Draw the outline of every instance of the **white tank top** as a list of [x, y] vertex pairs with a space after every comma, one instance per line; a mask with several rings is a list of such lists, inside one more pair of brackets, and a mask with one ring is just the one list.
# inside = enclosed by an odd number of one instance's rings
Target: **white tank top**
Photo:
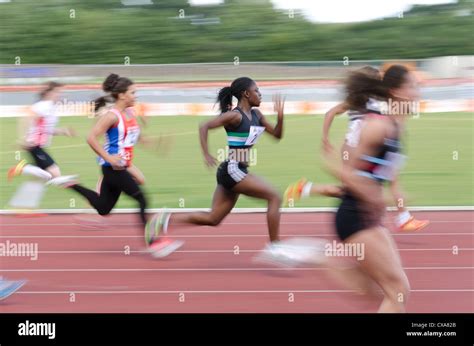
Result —
[[53, 101], [49, 100], [44, 100], [36, 103], [31, 107], [31, 111], [35, 114], [35, 118], [33, 123], [28, 130], [26, 137], [26, 140], [29, 145], [42, 147], [46, 147], [50, 145], [54, 130], [58, 122], [58, 118], [56, 115], [56, 107]]

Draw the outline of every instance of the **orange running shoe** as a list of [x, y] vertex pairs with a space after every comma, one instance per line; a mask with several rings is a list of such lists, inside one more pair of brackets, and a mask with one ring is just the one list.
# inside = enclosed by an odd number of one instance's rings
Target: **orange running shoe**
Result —
[[16, 165], [12, 167], [8, 170], [7, 177], [8, 181], [10, 182], [15, 178], [13, 177], [19, 176], [22, 172], [23, 168], [27, 163], [28, 162], [24, 159], [23, 159]]
[[290, 201], [297, 201], [301, 199], [301, 196], [303, 188], [306, 184], [308, 182], [306, 178], [301, 178], [296, 182], [294, 183], [289, 185], [284, 194], [284, 205], [287, 206], [290, 204]]
[[430, 221], [428, 220], [418, 220], [411, 216], [409, 220], [397, 228], [401, 232], [415, 232], [420, 231], [429, 225]]

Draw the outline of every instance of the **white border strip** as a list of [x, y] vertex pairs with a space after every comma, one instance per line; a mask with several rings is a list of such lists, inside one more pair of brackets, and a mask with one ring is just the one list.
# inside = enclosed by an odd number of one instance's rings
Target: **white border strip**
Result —
[[[33, 214], [37, 213], [52, 214], [97, 214], [95, 210], [90, 208], [86, 209], [80, 209], [71, 208], [67, 209], [43, 209], [31, 210], [9, 209], [1, 209], [0, 214]], [[407, 208], [410, 211], [474, 211], [474, 206], [416, 206]], [[310, 213], [333, 212], [337, 211], [337, 208], [331, 207], [298, 207], [296, 208], [282, 208], [279, 210], [283, 213]], [[210, 208], [153, 208], [146, 211], [149, 213], [156, 213], [164, 211], [175, 213], [184, 213], [204, 211], [210, 211]], [[266, 213], [268, 208], [234, 208], [232, 211], [233, 214], [250, 213]], [[112, 210], [112, 213], [117, 214], [125, 214], [136, 213], [138, 209], [134, 208], [121, 208]], [[386, 211], [396, 211], [396, 207], [389, 207]]]

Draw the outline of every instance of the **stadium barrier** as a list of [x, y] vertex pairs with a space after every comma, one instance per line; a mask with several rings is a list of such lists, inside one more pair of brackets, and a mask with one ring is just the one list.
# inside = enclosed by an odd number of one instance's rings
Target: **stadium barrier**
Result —
[[[185, 115], [196, 116], [207, 116], [216, 115], [218, 111], [216, 107], [213, 103], [142, 103], [136, 106], [137, 114], [147, 116], [181, 116]], [[419, 113], [460, 112], [474, 112], [474, 99], [453, 99], [451, 100], [431, 100], [421, 101], [419, 107]], [[318, 102], [296, 101], [287, 101], [285, 104], [285, 114], [299, 114], [308, 115], [323, 114], [338, 103], [336, 102]], [[89, 106], [65, 105], [61, 105], [58, 109], [57, 116], [92, 116]], [[30, 114], [30, 106], [4, 105], [0, 107], [0, 117], [18, 117]], [[263, 102], [260, 108], [264, 114], [274, 114], [273, 105], [271, 102]]]

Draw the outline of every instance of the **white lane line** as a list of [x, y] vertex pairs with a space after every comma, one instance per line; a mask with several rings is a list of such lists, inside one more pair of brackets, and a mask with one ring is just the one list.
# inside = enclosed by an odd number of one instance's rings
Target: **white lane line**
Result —
[[[265, 268], [85, 268], [83, 269], [73, 268], [55, 269], [57, 268], [41, 269], [0, 269], [0, 272], [143, 272], [159, 272], [188, 271], [192, 272], [194, 271], [198, 272], [209, 271], [220, 271], [224, 272], [227, 271], [268, 271], [304, 271], [327, 270], [327, 267], [296, 268], [273, 268], [267, 267]], [[473, 270], [474, 267], [405, 267], [404, 270]]]
[[[124, 223], [126, 222], [118, 223], [103, 223], [99, 220], [92, 220], [88, 221], [73, 223], [2, 223], [2, 227], [5, 226], [9, 226], [14, 227], [18, 226], [39, 227], [47, 226], [50, 227], [73, 226], [85, 226], [83, 227], [92, 226], [97, 227], [122, 226], [140, 226], [142, 223]], [[296, 221], [292, 222], [280, 222], [280, 225], [315, 224], [333, 224], [333, 221]], [[228, 225], [234, 226], [247, 225], [261, 225], [265, 226], [268, 224], [265, 222], [228, 222], [220, 225], [220, 227], [224, 227]], [[442, 221], [435, 221], [431, 220], [429, 224], [442, 223], [474, 223], [474, 220], [464, 220]], [[394, 224], [394, 222], [387, 222], [387, 224]]]
[[[474, 211], [474, 206], [413, 206], [406, 208], [410, 211], [430, 212], [453, 211], [457, 212]], [[292, 214], [299, 213], [325, 213], [338, 211], [336, 207], [284, 207], [279, 209], [283, 213], [288, 213]], [[88, 214], [97, 215], [96, 211], [92, 209], [79, 208], [75, 209], [70, 208], [68, 209], [41, 209], [35, 210], [36, 213], [45, 214]], [[154, 213], [161, 212], [165, 210], [174, 213], [186, 213], [200, 211], [209, 211], [209, 208], [151, 208], [146, 211], [149, 213]], [[260, 213], [266, 213], [268, 208], [253, 208], [234, 208], [231, 213], [233, 214]], [[111, 214], [136, 214], [137, 210], [136, 208], [119, 208], [112, 210]], [[13, 215], [20, 214], [19, 212], [11, 209], [0, 209], [0, 214], [8, 215], [11, 214]], [[387, 211], [396, 211], [397, 209], [393, 207], [387, 207]]]
[[[352, 290], [294, 290], [288, 289], [290, 290], [203, 290], [199, 291], [193, 290], [188, 290], [176, 291], [170, 290], [164, 291], [148, 290], [136, 291], [138, 290], [116, 291], [78, 291], [74, 290], [64, 291], [20, 291], [15, 294], [68, 294], [72, 293], [77, 294], [261, 294], [284, 293], [286, 294], [291, 293], [354, 293], [358, 291]], [[424, 292], [474, 292], [474, 289], [411, 289], [411, 293]]]
[[[125, 250], [44, 250], [42, 251], [38, 251], [38, 254], [100, 254], [113, 253], [124, 254]], [[234, 255], [239, 255], [234, 253], [237, 251], [233, 249], [229, 249], [225, 250], [178, 250], [174, 253], [202, 253], [206, 254], [219, 253], [228, 253]], [[438, 249], [428, 248], [407, 248], [405, 249], [397, 249], [400, 251], [447, 251], [452, 252], [454, 248], [442, 248]], [[257, 253], [261, 252], [261, 249], [251, 250], [239, 249], [238, 252], [241, 253]], [[144, 249], [145, 250], [127, 250], [127, 254], [130, 253], [148, 253], [148, 250]], [[456, 251], [474, 251], [474, 248], [457, 248]]]
[[101, 268], [93, 268], [79, 269], [75, 268], [71, 269], [0, 269], [0, 272], [148, 272], [152, 272], [159, 271], [157, 272], [190, 271], [195, 271], [199, 272], [208, 271], [282, 271], [295, 270], [299, 271], [316, 270], [325, 270], [328, 268], [272, 268], [266, 267], [268, 268], [123, 268], [125, 269], [117, 268], [111, 268], [107, 269]]
[[[58, 235], [36, 235], [35, 234], [22, 236], [14, 235], [0, 235], [0, 238], [72, 238], [76, 239], [81, 238], [143, 238], [143, 236], [135, 235], [82, 235], [78, 236]], [[263, 231], [262, 234], [235, 234], [231, 235], [221, 234], [214, 234], [204, 235], [200, 234], [186, 235], [172, 235], [173, 238], [232, 238], [255, 237], [269, 237]], [[469, 236], [474, 236], [474, 233], [392, 233], [392, 236], [411, 236], [409, 237], [418, 236], [452, 236], [456, 235]], [[335, 237], [336, 233], [325, 233], [323, 234], [281, 234], [282, 237], [320, 237], [322, 236]]]

